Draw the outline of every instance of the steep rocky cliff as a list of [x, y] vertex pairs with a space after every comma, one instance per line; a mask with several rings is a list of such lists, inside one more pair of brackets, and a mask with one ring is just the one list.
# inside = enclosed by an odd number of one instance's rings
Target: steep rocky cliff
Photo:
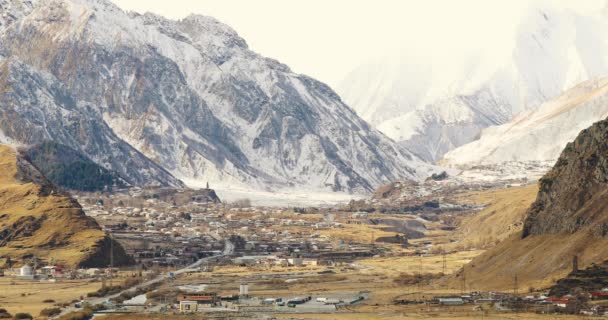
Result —
[[[0, 257], [14, 261], [28, 262], [34, 258], [46, 261], [54, 260], [59, 264], [68, 266], [103, 267], [109, 265], [111, 240], [93, 219], [86, 216], [77, 202], [68, 195], [58, 190], [38, 171], [29, 163], [18, 155], [14, 149], [0, 144]], [[128, 264], [132, 262], [118, 243], [114, 243], [114, 256], [116, 265]]]
[[606, 236], [608, 231], [608, 203], [600, 200], [606, 199], [608, 188], [608, 120], [603, 120], [582, 131], [575, 140], [567, 145], [552, 170], [545, 175], [540, 181], [540, 189], [536, 200], [528, 211], [524, 226], [523, 236], [563, 233], [573, 233], [584, 228], [591, 228], [593, 233], [598, 236]]

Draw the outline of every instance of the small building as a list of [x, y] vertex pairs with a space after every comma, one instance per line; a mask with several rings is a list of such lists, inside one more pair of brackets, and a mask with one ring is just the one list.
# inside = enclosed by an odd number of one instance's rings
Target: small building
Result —
[[591, 292], [591, 296], [593, 300], [608, 300], [608, 292], [602, 290], [602, 291]]
[[97, 276], [101, 275], [102, 272], [101, 271], [99, 268], [89, 268], [85, 270], [84, 269], [84, 274], [91, 277]]
[[55, 277], [60, 276], [63, 274], [63, 270], [61, 267], [57, 266], [46, 266], [41, 269], [43, 275], [51, 276]]
[[292, 258], [288, 258], [288, 261], [289, 265], [293, 266], [297, 266], [298, 267], [303, 265], [303, 260], [302, 258], [294, 257]]
[[204, 305], [213, 306], [220, 301], [219, 296], [215, 293], [200, 293], [196, 294], [180, 294], [177, 299], [180, 303], [180, 310], [182, 301], [191, 302], [195, 302], [199, 305]]
[[198, 304], [200, 304], [196, 301], [183, 300], [178, 303], [180, 303], [179, 306], [180, 312], [185, 313], [193, 312], [197, 312], [198, 310]]
[[303, 265], [310, 266], [317, 266], [319, 264], [317, 259], [303, 259], [302, 262]]
[[451, 298], [439, 298], [439, 304], [444, 305], [464, 305], [464, 301], [462, 298], [458, 297], [455, 297]]

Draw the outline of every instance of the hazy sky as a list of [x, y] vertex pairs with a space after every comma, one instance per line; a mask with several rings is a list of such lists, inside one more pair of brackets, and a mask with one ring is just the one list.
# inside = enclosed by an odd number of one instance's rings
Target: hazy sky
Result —
[[[141, 12], [149, 11], [174, 19], [178, 19], [194, 13], [212, 16], [234, 28], [248, 43], [253, 50], [286, 63], [296, 72], [308, 74], [334, 86], [350, 71], [369, 58], [389, 54], [399, 48], [415, 55], [447, 59], [459, 59], [477, 50], [507, 50], [518, 22], [529, 7], [529, 0], [339, 0], [114, 0], [121, 8]], [[575, 7], [583, 11], [596, 10], [604, 0], [552, 0], [552, 5], [558, 4], [563, 7]]]

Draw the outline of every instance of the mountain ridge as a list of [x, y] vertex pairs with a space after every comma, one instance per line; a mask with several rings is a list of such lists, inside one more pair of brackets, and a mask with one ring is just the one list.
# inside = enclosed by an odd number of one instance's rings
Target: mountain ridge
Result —
[[541, 105], [537, 109], [522, 113], [503, 125], [487, 128], [482, 131], [480, 139], [462, 146], [447, 153], [439, 163], [447, 166], [460, 167], [469, 167], [477, 165], [496, 165], [508, 162], [555, 162], [568, 142], [573, 140], [583, 130], [590, 126], [595, 122], [608, 116], [608, 78], [600, 77], [583, 82]]
[[[32, 8], [14, 16], [22, 16], [0, 31], [2, 62], [13, 70], [24, 64], [13, 73], [23, 74], [29, 72], [36, 82], [24, 87], [25, 79], [8, 79], [6, 91], [22, 93], [20, 97], [9, 96], [12, 120], [21, 119], [31, 127], [27, 134], [0, 121], [0, 129], [8, 139], [25, 144], [51, 139], [80, 151], [105, 168], [114, 170], [132, 184], [180, 185], [180, 180], [199, 186], [209, 182], [215, 185], [237, 185], [257, 189], [304, 188], [331, 191], [368, 192], [378, 185], [401, 178], [422, 180], [433, 168], [371, 127], [354, 113], [330, 87], [309, 77], [293, 73], [287, 66], [249, 50], [245, 41], [229, 27], [212, 18], [194, 14], [177, 22], [152, 14], [126, 13], [108, 1], [78, 0], [54, 0], [50, 1], [30, 1]], [[44, 88], [47, 104], [35, 114], [18, 106], [15, 100], [32, 100], [40, 98], [39, 88]], [[59, 125], [67, 110], [71, 123]], [[136, 158], [125, 166], [124, 159]], [[88, 131], [88, 135], [79, 135], [76, 131]]]

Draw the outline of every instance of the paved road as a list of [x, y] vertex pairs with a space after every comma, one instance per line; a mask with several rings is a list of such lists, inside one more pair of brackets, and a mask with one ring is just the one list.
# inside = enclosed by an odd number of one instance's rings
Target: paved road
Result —
[[[126, 292], [132, 292], [138, 289], [162, 282], [170, 278], [169, 273], [164, 273], [159, 275], [155, 278], [147, 281], [126, 289], [118, 293], [109, 296], [89, 299], [84, 300], [91, 305], [101, 304]], [[225, 241], [224, 249], [222, 253], [217, 255], [203, 258], [181, 269], [171, 272], [175, 275], [180, 275], [198, 267], [205, 263], [209, 262], [210, 260], [231, 255], [234, 251], [234, 244], [227, 240]], [[62, 310], [62, 313], [56, 317], [78, 310], [72, 304], [70, 306]]]

